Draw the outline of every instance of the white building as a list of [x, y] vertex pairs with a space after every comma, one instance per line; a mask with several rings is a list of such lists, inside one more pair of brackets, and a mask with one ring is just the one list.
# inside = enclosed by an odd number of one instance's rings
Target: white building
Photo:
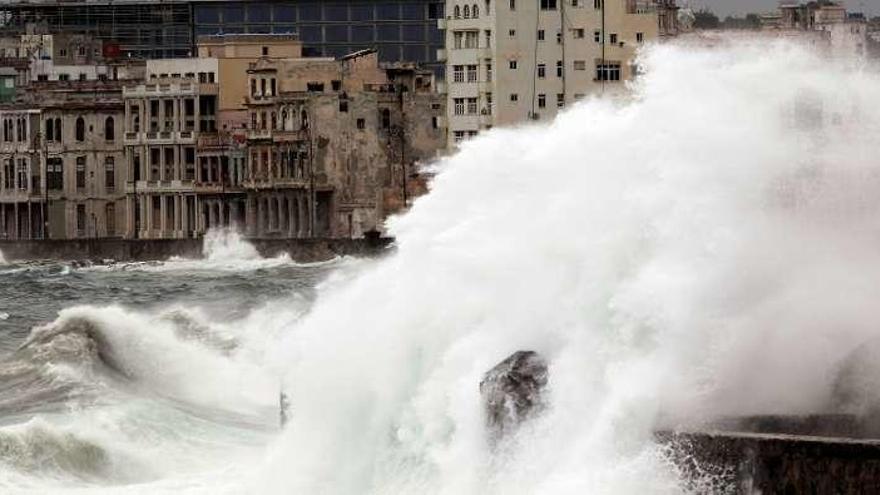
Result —
[[447, 110], [449, 126], [449, 146], [494, 126], [515, 124], [529, 120], [550, 120], [566, 105], [590, 93], [619, 91], [623, 82], [635, 74], [633, 59], [639, 45], [676, 33], [676, 9], [674, 0], [446, 0], [446, 18], [439, 21], [445, 32], [445, 50], [439, 56], [446, 61]]

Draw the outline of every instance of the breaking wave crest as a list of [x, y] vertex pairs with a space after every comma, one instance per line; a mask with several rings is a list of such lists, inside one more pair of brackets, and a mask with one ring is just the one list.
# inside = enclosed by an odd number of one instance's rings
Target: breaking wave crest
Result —
[[[639, 64], [646, 69], [632, 101], [590, 100], [577, 105], [549, 125], [495, 130], [462, 144], [461, 152], [439, 164], [431, 194], [417, 200], [411, 212], [391, 223], [397, 253], [320, 301], [291, 335], [276, 359], [288, 363], [287, 387], [293, 415], [258, 486], [261, 493], [387, 494], [558, 494], [682, 493], [679, 477], [653, 439], [652, 431], [663, 424], [686, 424], [725, 415], [822, 412], [828, 409], [835, 372], [844, 356], [880, 329], [875, 280], [880, 279], [877, 146], [880, 127], [879, 74], [825, 60], [806, 47], [764, 41], [720, 43], [715, 47], [664, 45], [647, 50]], [[535, 350], [548, 360], [547, 407], [500, 452], [490, 450], [478, 387], [483, 373], [516, 350]]]

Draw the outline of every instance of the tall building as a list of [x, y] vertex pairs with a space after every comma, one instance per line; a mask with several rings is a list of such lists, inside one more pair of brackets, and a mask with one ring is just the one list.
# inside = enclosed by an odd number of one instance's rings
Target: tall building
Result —
[[436, 65], [436, 53], [443, 45], [442, 33], [438, 29], [436, 20], [443, 17], [443, 0], [341, 0], [330, 3], [320, 0], [276, 0], [254, 1], [188, 0], [9, 0], [0, 5], [0, 18], [4, 19], [0, 34], [47, 33], [83, 33], [103, 42], [108, 54], [128, 58], [163, 58], [192, 56], [195, 52], [198, 38], [204, 35], [290, 33], [297, 34], [303, 42], [306, 56], [341, 56], [360, 49], [377, 48], [381, 61], [408, 61]]
[[634, 57], [637, 49], [645, 43], [675, 34], [676, 7], [674, 0], [447, 0], [446, 18], [438, 23], [446, 32], [445, 49], [439, 57], [445, 59], [449, 147], [492, 126], [509, 125], [531, 120], [550, 120], [564, 107], [588, 94], [619, 91], [623, 82], [635, 76]]

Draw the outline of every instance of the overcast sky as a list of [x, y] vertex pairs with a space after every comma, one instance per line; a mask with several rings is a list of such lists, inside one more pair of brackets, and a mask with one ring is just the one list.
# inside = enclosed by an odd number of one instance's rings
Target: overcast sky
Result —
[[[721, 17], [733, 14], [741, 14], [749, 12], [762, 12], [775, 10], [779, 3], [778, 0], [678, 0], [679, 5], [689, 5], [695, 9], [704, 6], [709, 8]], [[872, 16], [880, 15], [880, 0], [845, 0], [848, 10], [863, 12], [867, 15]]]

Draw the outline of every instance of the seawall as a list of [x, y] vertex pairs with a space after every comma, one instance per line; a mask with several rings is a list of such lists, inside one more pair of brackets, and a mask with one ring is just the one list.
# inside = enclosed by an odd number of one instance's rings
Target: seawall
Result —
[[[45, 259], [77, 261], [100, 261], [109, 259], [116, 261], [150, 261], [165, 260], [173, 256], [196, 258], [202, 257], [203, 239], [164, 239], [142, 240], [107, 239], [77, 239], [73, 240], [26, 240], [18, 241], [0, 240], [0, 250], [7, 261], [23, 261]], [[286, 253], [294, 260], [304, 262], [320, 261], [343, 255], [362, 256], [374, 256], [385, 252], [394, 241], [389, 238], [366, 238], [362, 239], [247, 239], [263, 257], [273, 257]]]
[[[654, 433], [657, 440], [668, 447], [671, 460], [691, 484], [688, 488], [697, 493], [766, 494], [857, 494], [880, 493], [880, 439], [853, 437], [861, 433], [852, 429], [852, 422], [840, 417], [814, 418], [783, 418], [768, 420], [746, 421], [747, 426], [759, 426], [758, 430], [768, 429], [778, 431], [725, 431], [721, 430], [663, 431]], [[809, 431], [815, 426], [817, 431]]]

